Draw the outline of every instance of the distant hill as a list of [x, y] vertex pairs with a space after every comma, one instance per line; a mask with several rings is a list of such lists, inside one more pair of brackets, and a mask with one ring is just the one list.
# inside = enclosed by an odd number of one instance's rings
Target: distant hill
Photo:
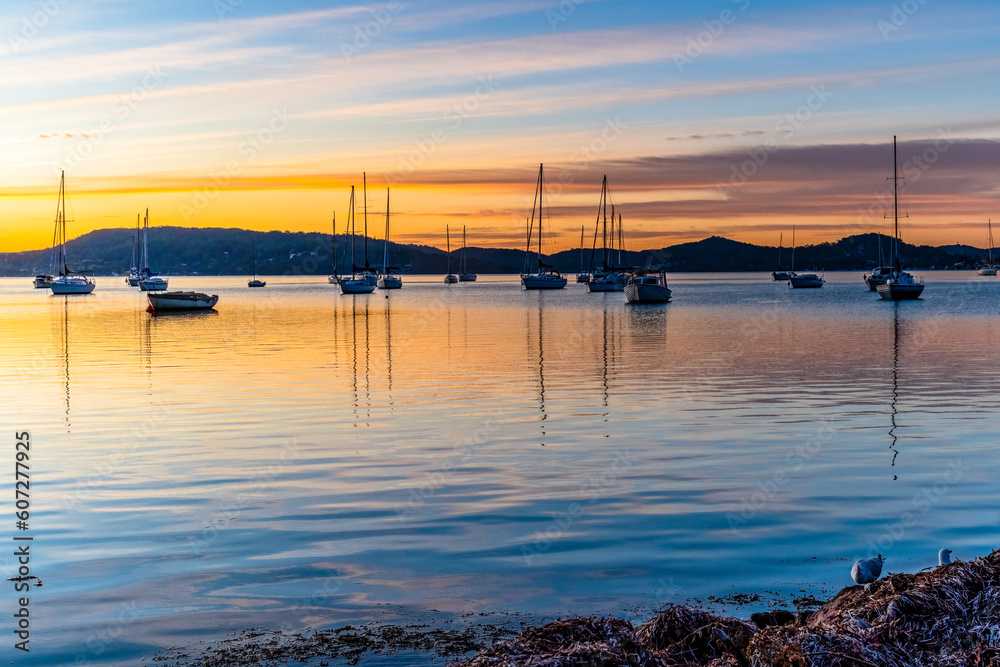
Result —
[[[326, 275], [334, 271], [333, 240], [330, 234], [294, 232], [257, 232], [240, 229], [159, 227], [150, 228], [151, 268], [165, 275], [249, 275], [252, 270], [252, 251], [256, 244], [257, 272], [264, 275]], [[713, 236], [704, 240], [657, 249], [627, 252], [624, 263], [633, 266], [660, 266], [673, 272], [769, 271], [777, 267], [778, 248], [753, 245]], [[91, 232], [67, 243], [71, 268], [95, 275], [124, 275], [130, 265], [134, 230], [106, 229]], [[879, 234], [866, 234], [847, 237], [837, 242], [798, 247], [795, 251], [795, 267], [802, 270], [862, 270], [877, 264]], [[986, 251], [968, 246], [915, 246], [903, 243], [901, 253], [907, 266], [914, 268], [972, 268], [986, 256]], [[430, 246], [390, 243], [390, 262], [414, 274], [444, 274], [447, 268], [446, 252]], [[468, 265], [480, 274], [516, 274], [522, 271], [524, 256], [523, 250], [471, 248], [467, 249]], [[51, 249], [0, 254], [0, 276], [29, 276], [50, 272]], [[566, 273], [576, 273], [580, 264], [580, 249], [572, 249], [545, 258]], [[338, 263], [342, 272], [350, 272], [350, 236], [337, 235]], [[382, 241], [369, 239], [369, 259], [373, 266], [382, 255]], [[356, 263], [363, 264], [363, 238], [356, 239]], [[791, 249], [784, 248], [781, 255], [783, 267], [791, 266]], [[882, 243], [887, 252], [891, 239], [882, 236]], [[589, 265], [591, 249], [584, 249], [585, 262]], [[453, 251], [453, 269], [457, 268], [458, 251]], [[600, 250], [595, 252], [595, 261], [600, 262]]]

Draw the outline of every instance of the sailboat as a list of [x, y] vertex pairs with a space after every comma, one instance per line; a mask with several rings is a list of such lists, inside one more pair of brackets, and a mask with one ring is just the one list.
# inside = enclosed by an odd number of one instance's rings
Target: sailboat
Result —
[[576, 277], [576, 283], [589, 283], [591, 277], [591, 273], [584, 270], [584, 225], [581, 226], [580, 263], [580, 271]]
[[443, 282], [447, 284], [453, 284], [458, 282], [458, 277], [451, 273], [451, 269], [450, 238], [450, 229], [446, 224], [447, 254], [446, 252], [447, 262], [447, 274], [445, 277]]
[[332, 230], [333, 252], [334, 265], [332, 274], [328, 278], [328, 282], [331, 284], [339, 284], [340, 278], [338, 268], [338, 252], [336, 232], [336, 216], [334, 211], [333, 216]]
[[884, 260], [882, 245], [882, 235], [878, 234], [879, 266], [869, 273], [864, 275], [863, 279], [868, 287], [869, 291], [876, 291], [878, 286], [885, 283], [891, 275], [892, 271], [892, 267], [886, 264]]
[[917, 299], [921, 294], [924, 288], [922, 279], [916, 279], [909, 273], [902, 270], [902, 264], [899, 254], [898, 195], [899, 185], [897, 151], [896, 138], [894, 135], [893, 146], [894, 175], [893, 180], [894, 206], [894, 237], [891, 247], [891, 259], [892, 273], [885, 283], [877, 286], [877, 292], [882, 299], [892, 301]]
[[[58, 212], [57, 218], [53, 233], [53, 239], [50, 253], [49, 272], [55, 272], [55, 268], [57, 263], [59, 230]], [[49, 289], [52, 282], [56, 279], [50, 274], [37, 274], [33, 280], [34, 288], [45, 289]]]
[[994, 264], [993, 255], [993, 240], [990, 220], [988, 220], [988, 260], [987, 264], [978, 270], [978, 275], [983, 276], [996, 276], [999, 268]]
[[460, 262], [458, 278], [460, 282], [473, 282], [477, 280], [477, 273], [468, 271], [466, 253], [466, 228], [463, 224], [463, 246], [460, 255]]
[[773, 281], [788, 281], [790, 277], [789, 271], [783, 270], [781, 264], [781, 255], [783, 234], [779, 234], [778, 259], [777, 266], [778, 268], [772, 272]]
[[[348, 277], [344, 276], [340, 277], [339, 283], [343, 294], [369, 294], [375, 291], [377, 281], [370, 283], [367, 279], [366, 270], [357, 266], [355, 259], [355, 226], [356, 222], [355, 189], [352, 185], [348, 221], [351, 237], [351, 253], [352, 275]], [[367, 249], [367, 233], [366, 235], [366, 251]]]
[[401, 289], [402, 285], [402, 279], [398, 274], [399, 268], [388, 266], [389, 220], [390, 222], [389, 191], [387, 187], [386, 222], [383, 262], [383, 269], [384, 273], [377, 279], [377, 287], [380, 289]]
[[[614, 207], [612, 207], [610, 234], [610, 243], [607, 216], [607, 176], [605, 175], [603, 180], [596, 225], [601, 228], [602, 213], [603, 215], [602, 265], [597, 271], [593, 271], [588, 286], [589, 292], [617, 292], [624, 291], [625, 285], [629, 279], [628, 274], [615, 265], [613, 260], [615, 247], [615, 216]], [[595, 238], [598, 233], [595, 229]]]
[[[540, 289], [564, 289], [568, 281], [551, 265], [544, 264], [541, 259], [543, 207], [542, 203], [544, 190], [543, 167], [541, 163], [536, 188], [535, 200], [533, 204], [532, 217], [528, 229], [528, 240], [525, 259], [525, 271], [521, 276], [521, 282], [525, 289], [531, 290]], [[536, 206], [538, 213], [538, 235], [537, 268], [536, 273], [528, 273], [526, 269], [530, 253], [531, 229], [533, 225]]]
[[255, 239], [252, 239], [252, 255], [253, 277], [248, 283], [248, 287], [253, 288], [266, 286], [266, 282], [257, 279], [256, 268]]
[[822, 287], [825, 281], [814, 273], [795, 274], [794, 270], [795, 240], [794, 236], [795, 228], [793, 224], [792, 257], [791, 264], [792, 268], [788, 273], [789, 286], [793, 288], [818, 288]]
[[56, 217], [56, 237], [58, 241], [58, 255], [57, 264], [60, 276], [51, 281], [49, 286], [53, 294], [59, 295], [80, 294], [89, 294], [93, 292], [96, 286], [94, 281], [81, 274], [70, 270], [67, 265], [66, 240], [65, 175], [63, 170], [61, 174], [59, 196]]
[[141, 261], [142, 267], [139, 272], [139, 286], [142, 291], [159, 291], [166, 290], [168, 286], [168, 281], [152, 271], [149, 267], [148, 236], [148, 210], [147, 208], [143, 226], [142, 253], [142, 257]]
[[138, 266], [139, 264], [139, 241], [141, 232], [140, 229], [140, 222], [141, 214], [137, 214], [137, 224], [135, 233], [133, 237], [131, 261], [130, 267], [126, 279], [126, 285], [133, 287], [138, 287], [140, 278]]

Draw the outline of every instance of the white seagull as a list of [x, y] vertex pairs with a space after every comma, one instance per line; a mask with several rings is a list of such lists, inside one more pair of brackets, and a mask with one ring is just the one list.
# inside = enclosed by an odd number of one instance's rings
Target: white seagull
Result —
[[869, 584], [877, 580], [881, 573], [884, 560], [880, 553], [877, 558], [862, 559], [857, 561], [854, 565], [851, 572], [852, 579], [858, 584]]
[[938, 556], [939, 560], [939, 566], [943, 565], [952, 563], [951, 556], [952, 551], [943, 547], [939, 552]]

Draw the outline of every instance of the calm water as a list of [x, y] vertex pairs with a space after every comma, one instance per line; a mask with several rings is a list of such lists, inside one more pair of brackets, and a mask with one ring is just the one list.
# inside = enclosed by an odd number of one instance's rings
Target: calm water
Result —
[[[758, 274], [672, 276], [673, 304], [630, 308], [621, 294], [591, 295], [575, 283], [560, 293], [528, 293], [509, 277], [445, 287], [438, 278], [408, 277], [403, 291], [352, 298], [315, 279], [272, 277], [264, 290], [248, 290], [244, 278], [173, 278], [170, 287], [219, 293], [218, 313], [157, 316], [146, 314], [144, 297], [107, 277], [90, 297], [54, 297], [22, 279], [0, 279], [0, 389], [11, 471], [14, 430], [32, 431], [32, 572], [45, 580], [31, 595], [31, 664], [136, 664], [162, 647], [192, 645], [252, 625], [303, 629], [383, 617], [511, 610], [542, 617], [578, 613], [642, 614], [664, 603], [744, 592], [770, 592], [760, 605], [805, 594], [826, 595], [849, 583], [850, 560], [881, 551], [891, 571], [914, 571], [936, 563], [936, 551], [947, 544], [963, 560], [990, 552], [1000, 533], [1000, 457], [995, 455], [998, 416], [1000, 282], [966, 273], [928, 273], [924, 300], [897, 304], [878, 301], [855, 273], [830, 274], [823, 290], [791, 290]], [[0, 655], [11, 657], [12, 589], [6, 589]], [[8, 538], [13, 534], [13, 495], [7, 482]], [[3, 578], [16, 573], [12, 556], [3, 556]]]

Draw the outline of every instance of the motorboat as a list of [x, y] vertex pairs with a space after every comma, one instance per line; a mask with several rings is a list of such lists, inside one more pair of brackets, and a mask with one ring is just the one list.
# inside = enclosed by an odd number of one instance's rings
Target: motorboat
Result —
[[788, 279], [789, 285], [793, 288], [818, 288], [822, 287], [825, 281], [815, 273], [807, 273], [799, 274], [791, 272]]
[[667, 287], [666, 275], [664, 271], [655, 272], [645, 271], [637, 271], [631, 275], [624, 288], [624, 292], [628, 302], [638, 304], [665, 303], [670, 301], [672, 294], [671, 290]]
[[168, 289], [168, 280], [155, 275], [139, 279], [139, 286], [142, 291], [163, 291]]
[[815, 273], [807, 273], [799, 274], [794, 271], [795, 247], [795, 228], [793, 224], [792, 235], [792, 258], [791, 263], [792, 269], [787, 272], [788, 285], [792, 288], [821, 288], [825, 281]]
[[876, 291], [878, 285], [884, 284], [891, 276], [892, 272], [892, 267], [886, 266], [881, 266], [874, 269], [869, 273], [864, 275], [864, 280], [870, 291]]

